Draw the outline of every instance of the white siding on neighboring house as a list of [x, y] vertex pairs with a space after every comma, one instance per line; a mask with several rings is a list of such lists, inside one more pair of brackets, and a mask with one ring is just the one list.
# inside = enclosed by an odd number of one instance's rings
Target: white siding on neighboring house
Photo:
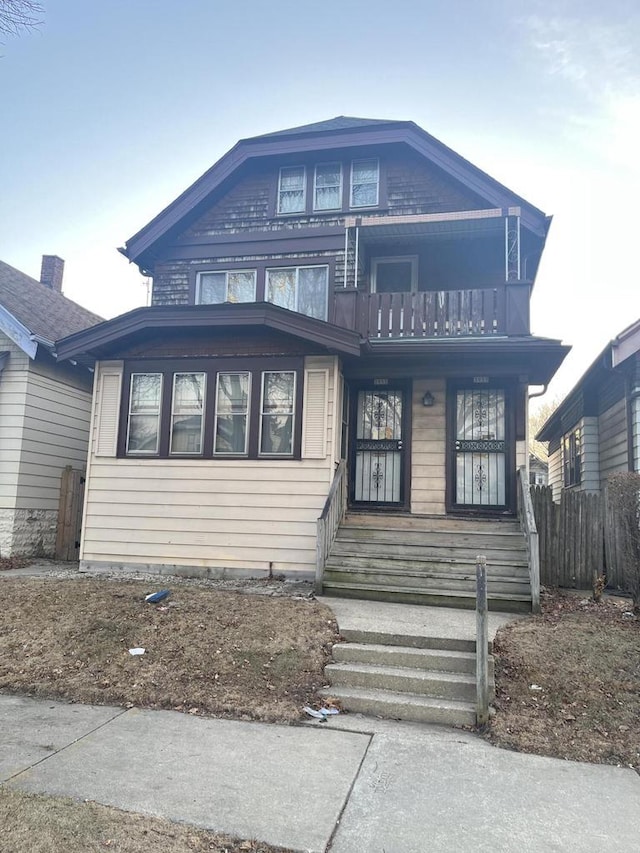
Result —
[[[445, 511], [445, 465], [446, 383], [444, 379], [416, 379], [413, 384], [412, 418], [411, 479], [411, 512], [415, 514], [426, 514], [443, 515]], [[422, 400], [427, 390], [431, 391], [434, 398], [434, 406], [424, 408]]]
[[15, 509], [18, 481], [23, 424], [29, 360], [28, 356], [7, 337], [0, 332], [0, 351], [10, 352], [8, 360], [0, 374], [0, 556], [9, 556], [13, 551], [13, 533], [15, 521]]
[[628, 439], [626, 401], [621, 399], [601, 415], [598, 420], [600, 443], [600, 473], [601, 485], [603, 488], [610, 474], [628, 470]]
[[[144, 565], [156, 570], [177, 567], [196, 569], [205, 568], [217, 574], [227, 569], [265, 575], [268, 571], [312, 575], [315, 570], [316, 522], [326, 499], [334, 471], [334, 395], [337, 358], [306, 358], [307, 387], [312, 386], [303, 408], [303, 435], [318, 457], [297, 460], [153, 459], [119, 458], [95, 455], [100, 436], [97, 421], [108, 426], [119, 417], [111, 404], [108, 416], [96, 406], [85, 499], [85, 517], [80, 558], [85, 568], [125, 565]], [[119, 367], [114, 363], [104, 364], [99, 369], [112, 374]]]
[[559, 502], [563, 485], [562, 454], [561, 446], [549, 456], [548, 483], [552, 490], [552, 499]]
[[631, 410], [632, 426], [633, 469], [633, 470], [640, 473], [640, 393], [632, 398], [630, 406]]

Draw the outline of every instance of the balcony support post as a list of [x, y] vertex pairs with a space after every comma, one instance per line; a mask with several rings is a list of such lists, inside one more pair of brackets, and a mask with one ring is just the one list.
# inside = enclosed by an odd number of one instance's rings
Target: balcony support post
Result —
[[520, 234], [520, 217], [518, 208], [510, 208], [505, 218], [505, 279], [507, 282], [514, 281], [520, 281], [521, 277]]

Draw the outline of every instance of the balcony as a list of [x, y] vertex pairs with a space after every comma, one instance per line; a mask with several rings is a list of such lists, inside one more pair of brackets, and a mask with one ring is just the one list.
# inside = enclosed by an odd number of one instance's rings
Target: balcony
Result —
[[529, 302], [531, 282], [508, 282], [492, 288], [390, 293], [367, 293], [354, 290], [336, 290], [334, 324], [358, 331], [362, 338], [370, 340], [385, 338], [449, 338], [530, 335], [529, 316]]

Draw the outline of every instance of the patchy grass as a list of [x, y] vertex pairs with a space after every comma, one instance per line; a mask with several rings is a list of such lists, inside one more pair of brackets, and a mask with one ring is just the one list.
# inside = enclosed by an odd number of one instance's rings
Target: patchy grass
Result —
[[[159, 588], [158, 584], [85, 578], [67, 580], [23, 578], [0, 578], [2, 617], [0, 621], [0, 689], [37, 696], [98, 704], [130, 705], [279, 722], [293, 722], [300, 718], [302, 706], [312, 700], [315, 691], [323, 684], [323, 669], [338, 634], [332, 611], [317, 602], [225, 592], [176, 584], [170, 597], [157, 605], [144, 603], [144, 595]], [[134, 647], [144, 647], [145, 655], [132, 657], [127, 650]]]
[[91, 802], [78, 803], [70, 799], [35, 795], [0, 787], [0, 825], [2, 829], [1, 849], [15, 853], [51, 853], [58, 850], [67, 853], [98, 853], [107, 850], [116, 853], [215, 853], [292, 853], [283, 849], [253, 841], [243, 841], [160, 819], [124, 812]]
[[526, 752], [591, 762], [633, 766], [640, 771], [640, 620], [630, 617], [631, 603], [620, 599], [605, 598], [598, 604], [569, 593], [555, 592], [543, 595], [542, 615], [516, 622], [501, 629], [495, 639], [496, 669], [496, 714], [491, 721], [488, 737], [497, 745]]

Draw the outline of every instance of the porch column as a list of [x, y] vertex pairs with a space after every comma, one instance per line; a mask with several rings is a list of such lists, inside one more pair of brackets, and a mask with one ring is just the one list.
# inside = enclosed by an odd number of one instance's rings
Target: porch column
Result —
[[514, 281], [520, 281], [521, 277], [520, 234], [520, 208], [509, 208], [505, 217], [505, 279], [507, 282]]

